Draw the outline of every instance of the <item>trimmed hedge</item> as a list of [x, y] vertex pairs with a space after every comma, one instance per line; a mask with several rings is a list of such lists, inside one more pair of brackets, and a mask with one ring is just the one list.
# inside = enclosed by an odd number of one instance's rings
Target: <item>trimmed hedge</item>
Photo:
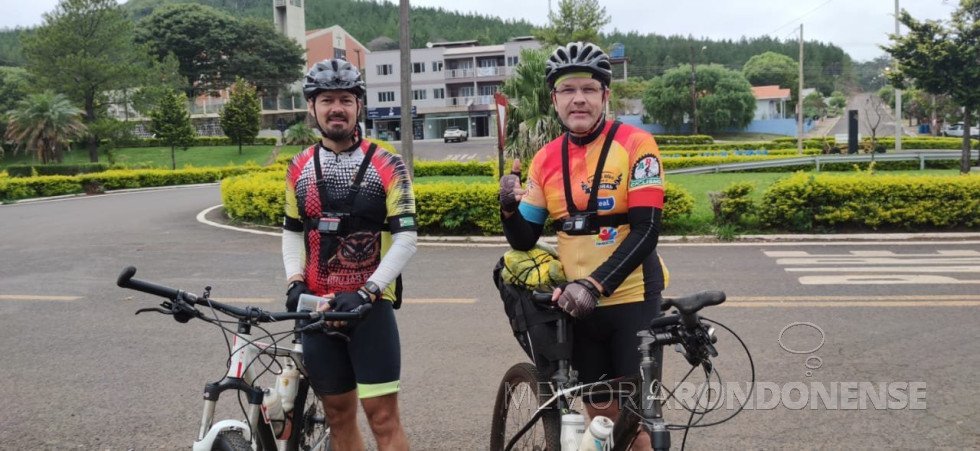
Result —
[[190, 168], [173, 171], [160, 169], [138, 170], [111, 170], [103, 172], [76, 176], [43, 176], [23, 178], [0, 178], [0, 201], [6, 202], [29, 198], [73, 194], [84, 192], [97, 193], [107, 190], [179, 185], [216, 182], [230, 176], [258, 172], [273, 172], [281, 175], [281, 168], [272, 167], [264, 168], [253, 164], [240, 166], [201, 168]]
[[655, 139], [659, 146], [668, 145], [689, 145], [712, 144], [714, 141], [712, 137], [708, 135], [656, 135]]
[[[420, 234], [467, 234], [498, 235], [503, 232], [499, 217], [498, 186], [494, 183], [459, 184], [448, 182], [414, 185], [419, 229]], [[222, 198], [229, 216], [236, 219], [269, 225], [280, 225], [282, 220], [285, 192], [283, 174], [264, 174], [251, 174], [229, 178], [222, 182]], [[689, 214], [693, 211], [694, 199], [692, 195], [680, 188], [667, 184], [664, 218], [668, 220]]]
[[880, 228], [900, 228], [910, 230], [917, 228], [976, 227], [980, 226], [980, 175], [955, 176], [837, 175], [800, 173], [773, 183], [764, 193], [762, 201], [759, 205], [759, 217], [763, 224], [801, 232], [842, 226], [876, 230]]
[[[796, 149], [796, 142], [777, 142], [769, 141], [767, 142], [748, 142], [726, 143], [718, 143], [698, 145], [660, 145], [658, 146], [661, 151], [693, 151], [742, 150], [749, 150], [766, 149], [770, 150], [777, 149]], [[808, 145], [805, 141], [804, 147], [821, 147], [821, 144], [812, 144]]]
[[100, 172], [108, 170], [113, 166], [108, 163], [84, 163], [80, 164], [56, 164], [34, 165], [16, 165], [8, 166], [7, 169], [10, 177], [25, 177], [55, 175], [65, 175], [69, 176], [81, 174]]
[[[941, 149], [958, 150], [962, 149], [962, 139], [954, 137], [918, 138], [912, 138], [902, 137], [902, 149]], [[889, 150], [895, 150], [895, 141], [894, 137], [877, 137], [877, 144], [884, 147]], [[977, 149], [980, 144], [980, 140], [975, 139], [971, 139], [971, 149]], [[861, 142], [870, 141], [870, 137], [863, 137]], [[846, 142], [841, 144], [846, 145]]]

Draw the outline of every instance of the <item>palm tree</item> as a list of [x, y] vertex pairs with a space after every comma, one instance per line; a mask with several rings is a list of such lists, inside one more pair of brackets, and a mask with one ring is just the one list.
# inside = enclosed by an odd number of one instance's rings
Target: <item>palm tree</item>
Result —
[[549, 51], [526, 49], [521, 52], [519, 63], [514, 68], [515, 75], [504, 82], [501, 91], [509, 97], [511, 104], [508, 112], [507, 151], [513, 156], [528, 161], [542, 146], [561, 134], [561, 128], [552, 108], [550, 93], [545, 80], [545, 68]]
[[8, 112], [8, 126], [5, 137], [16, 144], [15, 153], [19, 150], [36, 152], [36, 158], [43, 163], [62, 162], [64, 149], [68, 146], [67, 139], [85, 134], [86, 128], [81, 121], [82, 110], [73, 105], [65, 95], [48, 91], [30, 95], [16, 104], [16, 108]]

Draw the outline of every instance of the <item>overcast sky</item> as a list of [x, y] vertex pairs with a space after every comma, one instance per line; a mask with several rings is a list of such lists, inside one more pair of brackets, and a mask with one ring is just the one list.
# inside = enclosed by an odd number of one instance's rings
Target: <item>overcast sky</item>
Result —
[[[869, 60], [884, 53], [876, 46], [888, 43], [887, 34], [895, 32], [894, 0], [599, 0], [613, 20], [604, 31], [636, 31], [642, 34], [681, 35], [717, 39], [735, 39], [768, 35], [783, 40], [795, 40], [803, 23], [804, 39], [832, 43], [842, 48], [857, 61]], [[500, 17], [506, 19], [524, 19], [538, 26], [547, 23], [549, 0], [410, 0], [413, 6], [428, 6]], [[0, 28], [39, 25], [42, 21], [42, 13], [52, 11], [58, 0], [0, 0]], [[948, 19], [958, 0], [900, 0], [900, 6], [919, 19]], [[550, 0], [555, 9], [559, 0]]]

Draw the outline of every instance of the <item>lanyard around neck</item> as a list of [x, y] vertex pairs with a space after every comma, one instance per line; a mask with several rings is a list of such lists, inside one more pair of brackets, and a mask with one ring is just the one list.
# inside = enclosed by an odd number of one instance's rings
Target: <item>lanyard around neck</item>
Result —
[[[593, 177], [592, 185], [585, 211], [586, 212], [598, 212], [598, 192], [601, 181], [603, 169], [605, 162], [616, 132], [620, 125], [620, 121], [614, 121], [607, 135], [600, 154], [595, 173]], [[574, 203], [571, 186], [569, 162], [569, 136], [566, 131], [562, 144], [562, 164], [564, 188], [567, 207], [569, 215], [581, 212]]]
[[[377, 148], [377, 144], [371, 143], [367, 152], [366, 152], [348, 192], [348, 195], [344, 203], [344, 208], [348, 213], [352, 210], [353, 202], [359, 190], [368, 166]], [[316, 183], [320, 199], [321, 211], [325, 213], [328, 200], [326, 189], [326, 185], [321, 166], [320, 149], [319, 145], [314, 154], [314, 163], [316, 179]]]

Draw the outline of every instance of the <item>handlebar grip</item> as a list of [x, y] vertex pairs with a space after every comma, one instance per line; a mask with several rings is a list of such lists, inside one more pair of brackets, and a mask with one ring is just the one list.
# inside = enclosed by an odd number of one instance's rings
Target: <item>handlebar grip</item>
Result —
[[179, 290], [132, 278], [136, 272], [136, 268], [132, 266], [128, 266], [121, 273], [117, 280], [117, 285], [122, 288], [132, 289], [173, 300], [178, 297], [180, 292]]
[[667, 315], [658, 317], [651, 320], [650, 325], [650, 329], [656, 329], [677, 324], [679, 323], [679, 315], [674, 314], [672, 315]]
[[535, 290], [532, 294], [532, 300], [536, 303], [546, 304], [551, 303], [552, 298], [553, 294], [552, 292], [548, 292]]

